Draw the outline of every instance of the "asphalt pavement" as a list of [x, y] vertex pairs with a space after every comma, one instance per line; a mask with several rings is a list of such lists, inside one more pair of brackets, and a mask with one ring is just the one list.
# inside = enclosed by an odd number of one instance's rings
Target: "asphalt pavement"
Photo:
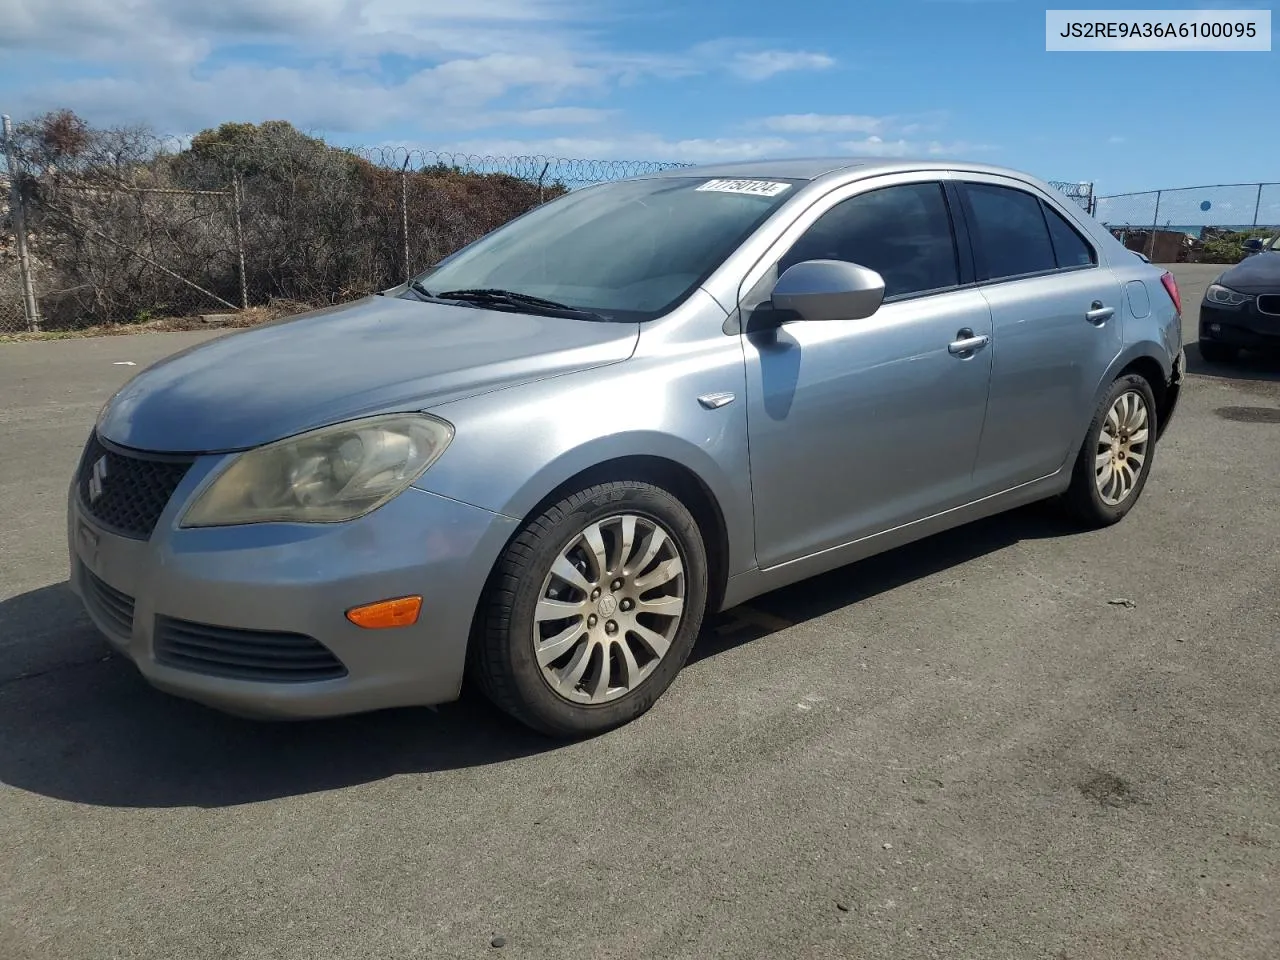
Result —
[[[573, 746], [552, 745], [499, 716], [476, 696], [453, 705], [312, 723], [266, 724], [237, 720], [153, 691], [94, 635], [66, 588], [63, 495], [82, 444], [104, 399], [140, 367], [211, 334], [162, 334], [0, 345], [0, 959], [157, 958], [655, 958], [1234, 958], [1275, 959], [1280, 936], [1280, 361], [1209, 367], [1189, 348], [1190, 376], [1141, 502], [1119, 527], [1080, 534], [1044, 505], [993, 518], [763, 597], [709, 625], [692, 662], [650, 713], [627, 728]], [[1178, 266], [1191, 342], [1200, 294], [1219, 268]]]

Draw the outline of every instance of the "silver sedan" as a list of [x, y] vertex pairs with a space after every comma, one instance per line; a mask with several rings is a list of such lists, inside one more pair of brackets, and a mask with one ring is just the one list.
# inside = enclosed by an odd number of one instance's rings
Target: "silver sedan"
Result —
[[68, 493], [71, 581], [97, 626], [155, 687], [229, 711], [256, 716], [319, 716], [453, 700], [469, 674], [499, 707], [550, 736], [581, 736], [621, 725], [652, 707], [687, 659], [705, 616], [756, 595], [977, 518], [1054, 497], [1086, 525], [1118, 522], [1138, 501], [1178, 396], [1183, 367], [1178, 290], [1171, 275], [1135, 256], [1042, 180], [985, 165], [835, 159], [764, 162], [675, 171], [576, 190], [497, 229], [398, 289], [209, 342], [140, 373], [103, 407]]

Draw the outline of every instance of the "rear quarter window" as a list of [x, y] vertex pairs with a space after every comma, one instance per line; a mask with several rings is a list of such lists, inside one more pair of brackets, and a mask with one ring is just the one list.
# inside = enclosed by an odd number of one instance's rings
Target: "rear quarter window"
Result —
[[1043, 208], [1053, 246], [1058, 268], [1065, 269], [1093, 266], [1097, 261], [1094, 250], [1069, 222], [1050, 206], [1044, 203]]

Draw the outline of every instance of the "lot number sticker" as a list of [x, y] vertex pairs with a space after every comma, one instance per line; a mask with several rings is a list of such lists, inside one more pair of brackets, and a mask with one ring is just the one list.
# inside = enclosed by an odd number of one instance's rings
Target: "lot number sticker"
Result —
[[707, 182], [697, 187], [697, 191], [710, 191], [747, 194], [768, 197], [775, 197], [790, 188], [791, 184], [771, 181], [739, 179], [715, 179]]

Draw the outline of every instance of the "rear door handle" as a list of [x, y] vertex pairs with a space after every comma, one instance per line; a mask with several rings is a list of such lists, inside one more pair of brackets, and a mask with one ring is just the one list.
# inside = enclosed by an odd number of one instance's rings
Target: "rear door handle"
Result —
[[971, 329], [965, 328], [957, 332], [957, 339], [949, 344], [948, 349], [953, 356], [967, 357], [983, 347], [989, 342], [989, 335], [975, 335]]
[[1098, 325], [1103, 324], [1113, 316], [1115, 312], [1115, 308], [1104, 306], [1101, 301], [1096, 300], [1091, 303], [1091, 308], [1086, 312], [1085, 316], [1088, 322]]

